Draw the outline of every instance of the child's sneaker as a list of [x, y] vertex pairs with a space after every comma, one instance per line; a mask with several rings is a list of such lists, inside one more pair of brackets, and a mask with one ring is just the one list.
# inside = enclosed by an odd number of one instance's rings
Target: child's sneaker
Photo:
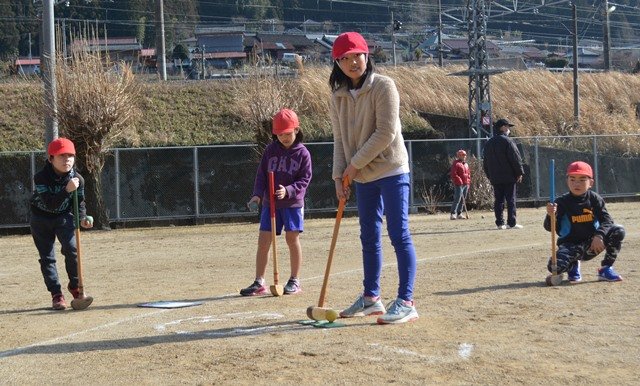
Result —
[[457, 219], [465, 219], [465, 218], [462, 214], [458, 214], [457, 217]]
[[74, 299], [76, 299], [80, 298], [80, 293], [79, 288], [71, 288], [70, 283], [69, 283], [67, 288], [72, 295]]
[[580, 269], [580, 262], [579, 260], [575, 262], [575, 264], [569, 269], [568, 274], [568, 279], [570, 283], [577, 283], [581, 281], [582, 279]]
[[240, 290], [240, 294], [243, 296], [251, 296], [264, 295], [268, 293], [268, 291], [267, 287], [262, 284], [258, 281], [256, 280], [248, 287]]
[[375, 298], [365, 297], [364, 295], [360, 295], [352, 305], [348, 308], [340, 312], [340, 317], [344, 318], [348, 318], [357, 316], [380, 315], [385, 314], [385, 308], [381, 301], [379, 297]]
[[453, 213], [451, 213], [450, 216], [450, 220], [456, 220], [456, 215]]
[[299, 279], [295, 278], [290, 278], [287, 283], [284, 287], [284, 294], [296, 294], [302, 292], [302, 291]]
[[612, 266], [604, 266], [599, 269], [598, 270], [598, 280], [601, 281], [611, 281], [609, 282], [621, 281], [623, 280], [621, 276], [616, 272], [615, 271]]
[[52, 308], [55, 310], [63, 310], [67, 308], [67, 303], [66, 305], [65, 299], [62, 293], [52, 294]]
[[409, 302], [399, 298], [395, 300], [388, 305], [386, 314], [380, 316], [377, 320], [377, 324], [396, 324], [410, 322], [415, 320], [419, 318], [418, 314], [413, 301]]

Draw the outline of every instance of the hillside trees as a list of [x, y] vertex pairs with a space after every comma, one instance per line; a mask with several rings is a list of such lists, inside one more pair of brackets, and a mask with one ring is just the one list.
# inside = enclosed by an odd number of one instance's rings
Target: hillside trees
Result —
[[19, 39], [19, 34], [18, 29], [14, 20], [15, 15], [11, 6], [11, 5], [5, 2], [0, 2], [0, 13], [3, 17], [3, 20], [0, 24], [0, 58], [6, 59], [17, 54], [17, 50]]

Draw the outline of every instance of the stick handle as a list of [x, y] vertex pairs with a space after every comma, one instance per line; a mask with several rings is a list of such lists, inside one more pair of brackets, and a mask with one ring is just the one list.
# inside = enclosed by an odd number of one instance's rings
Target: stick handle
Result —
[[[318, 307], [324, 307], [325, 299], [328, 285], [328, 281], [333, 258], [338, 236], [341, 220], [343, 216], [344, 209], [346, 205], [346, 199], [342, 197], [339, 201], [336, 218], [334, 226], [332, 238], [329, 253], [325, 270], [323, 282], [318, 303]], [[348, 187], [350, 183], [348, 178], [343, 178], [342, 186], [344, 188]]]
[[[550, 218], [551, 222], [551, 258], [552, 274], [557, 276], [557, 267], [556, 244], [556, 216], [555, 214]], [[554, 204], [555, 200], [555, 160], [551, 158], [550, 163], [550, 203]]]
[[81, 251], [80, 230], [79, 207], [77, 188], [73, 193], [74, 220], [76, 241], [77, 251], [77, 263], [78, 285], [78, 289], [81, 296], [84, 294], [83, 283], [83, 275], [82, 264]]
[[273, 171], [269, 171], [269, 189], [270, 207], [271, 229], [272, 255], [273, 255], [274, 285], [279, 285], [279, 277], [277, 257], [276, 237], [276, 233], [275, 208], [275, 180]]

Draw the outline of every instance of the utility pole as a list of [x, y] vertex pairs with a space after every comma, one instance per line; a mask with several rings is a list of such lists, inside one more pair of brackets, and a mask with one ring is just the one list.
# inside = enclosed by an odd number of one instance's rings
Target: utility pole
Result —
[[45, 149], [50, 142], [58, 138], [57, 103], [57, 96], [55, 72], [55, 42], [54, 19], [54, 0], [43, 0], [42, 29], [43, 35], [43, 51], [41, 57], [42, 68], [41, 68], [44, 87], [44, 92], [45, 104], [49, 106], [45, 111]]
[[609, 15], [615, 8], [614, 6], [610, 11], [608, 0], [604, 0], [604, 8], [603, 39], [603, 56], [604, 60], [603, 67], [605, 71], [609, 71], [611, 67], [610, 48], [610, 34], [609, 19]]
[[574, 0], [572, 3], [573, 21], [573, 86], [574, 108], [574, 122], [577, 127], [579, 124], [579, 95], [578, 72], [578, 41], [577, 34], [578, 30], [577, 23], [577, 8]]
[[163, 81], [167, 81], [166, 62], [165, 30], [164, 19], [163, 0], [157, 0], [157, 26], [160, 28], [157, 32], [157, 43], [156, 47], [157, 58], [160, 68], [160, 74]]
[[395, 30], [395, 26], [394, 22], [393, 11], [391, 13], [391, 24], [392, 44], [393, 65], [396, 66], [396, 49]]
[[200, 79], [204, 80], [205, 78], [205, 46], [203, 43], [201, 51], [202, 53], [202, 78]]
[[63, 59], [64, 63], [66, 63], [67, 57], [67, 46], [66, 27], [66, 18], [62, 18], [62, 41], [63, 55]]
[[442, 41], [442, 15], [441, 0], [438, 0], [438, 23], [437, 40], [438, 60], [438, 64], [441, 68], [443, 66], [443, 62]]
[[28, 54], [29, 59], [32, 59], [32, 46], [31, 33], [28, 33], [28, 38], [29, 52], [29, 56]]

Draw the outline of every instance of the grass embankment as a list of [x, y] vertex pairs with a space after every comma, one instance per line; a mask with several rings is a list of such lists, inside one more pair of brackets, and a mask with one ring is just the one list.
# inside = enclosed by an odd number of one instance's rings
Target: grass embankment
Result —
[[[307, 141], [331, 138], [328, 116], [329, 89], [327, 84], [330, 68], [324, 67], [306, 67], [300, 78], [277, 80], [268, 76], [253, 76], [244, 80], [155, 83], [142, 84], [144, 97], [141, 103], [143, 118], [136, 124], [138, 135], [121, 143], [120, 146], [146, 146], [197, 145], [254, 141], [256, 126], [277, 107], [286, 105], [298, 110]], [[640, 103], [640, 76], [615, 72], [607, 73], [580, 74], [580, 126], [573, 125], [573, 86], [571, 73], [560, 74], [543, 71], [514, 72], [492, 76], [490, 85], [494, 117], [507, 117], [517, 124], [514, 134], [519, 136], [640, 133], [640, 122], [636, 116], [636, 104]], [[395, 79], [401, 96], [404, 131], [423, 132], [425, 137], [434, 135], [430, 126], [414, 112], [418, 111], [466, 118], [468, 105], [468, 78], [448, 75], [463, 68], [411, 67], [386, 68], [379, 70]], [[44, 127], [40, 103], [43, 87], [39, 81], [20, 81], [0, 84], [0, 127], [2, 134], [0, 141], [0, 151], [31, 150], [41, 148]], [[631, 153], [638, 154], [638, 149], [632, 149]]]

